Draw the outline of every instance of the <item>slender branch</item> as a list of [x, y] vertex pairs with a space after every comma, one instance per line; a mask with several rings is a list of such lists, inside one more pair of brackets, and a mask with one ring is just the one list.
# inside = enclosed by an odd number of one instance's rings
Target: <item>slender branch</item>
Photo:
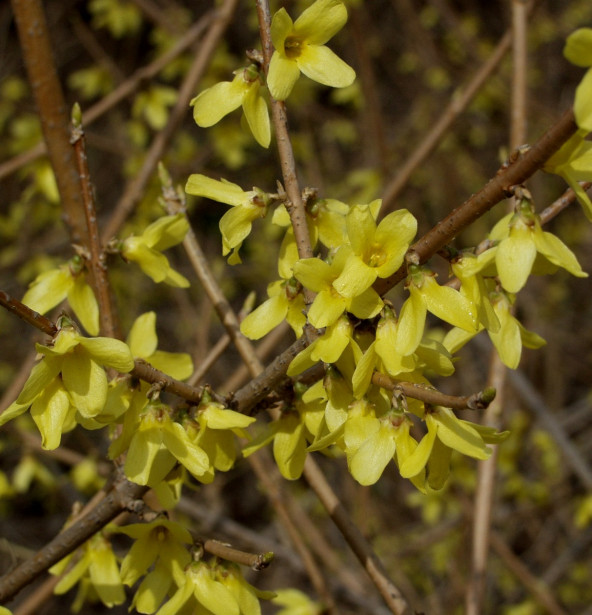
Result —
[[9, 311], [47, 335], [53, 337], [57, 334], [58, 330], [57, 326], [49, 319], [28, 307], [20, 301], [11, 297], [4, 291], [0, 291], [0, 304]]
[[[532, 147], [512, 164], [502, 169], [481, 189], [437, 224], [412, 246], [409, 251], [417, 264], [422, 264], [451, 241], [463, 230], [505, 198], [511, 187], [523, 183], [545, 164], [544, 163], [577, 131], [573, 110], [569, 108], [562, 116]], [[406, 264], [401, 268], [388, 278], [379, 279], [374, 285], [374, 289], [382, 296], [406, 277]]]
[[[480, 612], [485, 599], [486, 581], [486, 576], [493, 505], [494, 489], [496, 482], [498, 447], [492, 446], [493, 451], [489, 459], [479, 462], [477, 469], [477, 484], [474, 501], [474, 509], [472, 529], [471, 558], [471, 572], [465, 596], [466, 610], [467, 615], [476, 615]], [[487, 410], [483, 418], [483, 424], [499, 428], [505, 399], [505, 384], [508, 371], [495, 352], [491, 353], [488, 382], [491, 386], [495, 387], [499, 394]]]
[[86, 152], [84, 132], [82, 125], [80, 107], [75, 105], [73, 116], [72, 134], [71, 141], [74, 147], [76, 163], [80, 180], [81, 191], [88, 234], [88, 250], [90, 257], [91, 280], [99, 303], [100, 329], [102, 335], [115, 338], [120, 338], [121, 334], [115, 309], [107, 272], [105, 253], [102, 248], [99, 234], [93, 188], [91, 184]]
[[[239, 320], [217, 283], [204, 253], [190, 224], [183, 243], [188, 257], [196, 273], [228, 334], [231, 338], [243, 360], [254, 374], [259, 373], [263, 370], [263, 366], [256, 356], [252, 343], [241, 333]], [[166, 172], [161, 172], [161, 181], [163, 181], [163, 193], [168, 214], [184, 213], [184, 205], [179, 194], [174, 189]]]
[[182, 120], [186, 117], [190, 99], [194, 96], [197, 84], [205, 72], [213, 55], [218, 43], [229, 24], [239, 0], [226, 0], [220, 8], [199, 48], [199, 52], [196, 57], [180, 88], [177, 101], [170, 114], [169, 119], [165, 127], [157, 133], [148, 150], [141, 168], [134, 177], [127, 185], [122, 196], [116, 205], [115, 210], [103, 233], [103, 240], [108, 241], [115, 235], [142, 195], [166, 148], [170, 142]]
[[483, 390], [468, 396], [461, 397], [448, 395], [441, 392], [434, 388], [415, 383], [399, 381], [392, 378], [385, 374], [375, 372], [372, 378], [372, 382], [377, 385], [388, 390], [397, 391], [402, 392], [405, 396], [420, 400], [429, 404], [442, 406], [448, 408], [459, 410], [465, 409], [478, 410], [486, 409], [494, 399], [496, 391], [494, 387], [489, 387]]
[[379, 591], [390, 610], [397, 615], [401, 615], [407, 612], [408, 604], [397, 587], [390, 581], [382, 563], [349, 515], [343, 505], [337, 497], [311, 456], [308, 456], [305, 463], [305, 475], [308, 482], [357, 557], [368, 575]]
[[148, 487], [137, 485], [126, 480], [122, 479], [115, 483], [112, 489], [98, 505], [81, 518], [65, 529], [36, 553], [34, 557], [22, 563], [9, 573], [0, 578], [0, 603], [4, 604], [15, 596], [21, 589], [27, 585], [39, 575], [73, 551], [125, 510], [136, 500], [140, 499], [148, 489]]
[[46, 20], [41, 0], [12, 0], [12, 5], [26, 67], [50, 160], [55, 176], [63, 208], [64, 218], [74, 243], [87, 245], [87, 233], [83, 213], [83, 206], [80, 191], [80, 183], [77, 176], [73, 153], [69, 140], [69, 117], [66, 109], [65, 98], [59, 81], [51, 47]]
[[235, 562], [242, 565], [247, 566], [258, 571], [265, 569], [269, 566], [274, 556], [273, 552], [260, 553], [256, 554], [238, 550], [226, 544], [216, 540], [208, 539], [203, 542], [203, 547], [206, 552], [229, 561]]
[[[313, 256], [313, 252], [307, 224], [306, 215], [300, 187], [298, 181], [295, 161], [288, 126], [286, 107], [283, 101], [278, 101], [271, 98], [272, 121], [274, 126], [284, 186], [288, 199], [286, 207], [289, 213], [300, 258], [308, 258]], [[262, 43], [264, 62], [264, 69], [266, 73], [273, 53], [273, 48], [270, 29], [271, 19], [268, 0], [256, 0], [260, 36]], [[309, 291], [304, 293], [307, 302], [312, 301], [313, 296]]]

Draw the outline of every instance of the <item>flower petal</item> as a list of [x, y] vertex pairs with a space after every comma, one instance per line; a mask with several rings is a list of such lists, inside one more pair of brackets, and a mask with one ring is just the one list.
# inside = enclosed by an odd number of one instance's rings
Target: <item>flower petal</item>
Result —
[[85, 352], [78, 352], [74, 351], [65, 356], [62, 365], [62, 378], [64, 386], [70, 395], [72, 403], [85, 418], [92, 418], [103, 410], [107, 397], [108, 383], [104, 369]]
[[321, 46], [309, 45], [304, 48], [296, 60], [297, 66], [304, 75], [317, 82], [332, 87], [339, 88], [346, 87], [352, 84], [355, 79], [356, 75], [355, 71], [345, 62], [338, 57], [334, 52], [327, 47], [322, 45]]
[[133, 356], [141, 358], [147, 358], [154, 353], [157, 347], [158, 341], [156, 333], [156, 312], [150, 311], [139, 316], [134, 322], [127, 338], [127, 344]]
[[257, 142], [263, 147], [268, 148], [271, 140], [271, 133], [269, 115], [265, 99], [261, 95], [258, 83], [250, 85], [243, 101], [243, 106], [244, 114], [250, 129]]
[[221, 181], [199, 174], [193, 174], [189, 176], [185, 189], [188, 194], [200, 196], [223, 203], [234, 206], [242, 205], [248, 198], [248, 194], [237, 185], [227, 181]]
[[193, 117], [198, 126], [203, 127], [209, 127], [214, 125], [218, 122], [226, 115], [238, 108], [242, 103], [249, 86], [241, 77], [230, 82], [220, 82], [200, 93], [197, 97], [192, 100], [193, 110]]
[[314, 45], [322, 45], [332, 38], [335, 34], [341, 30], [347, 21], [347, 10], [342, 0], [317, 0], [300, 15], [294, 24], [294, 34], [306, 40], [307, 43]]
[[283, 291], [279, 294], [268, 299], [252, 312], [245, 317], [240, 326], [241, 332], [250, 339], [256, 340], [261, 338], [274, 328], [280, 324], [285, 317], [288, 307], [288, 299]]
[[84, 347], [93, 360], [102, 365], [106, 365], [124, 373], [130, 372], [134, 365], [134, 361], [130, 350], [126, 343], [120, 340], [107, 337], [88, 338], [80, 336], [79, 341], [80, 346]]
[[269, 67], [267, 79], [267, 83], [269, 91], [273, 98], [279, 101], [282, 101], [287, 99], [300, 75], [300, 69], [296, 61], [287, 58], [281, 55], [276, 51], [272, 56]]
[[592, 28], [580, 28], [568, 36], [566, 42], [563, 53], [566, 58], [573, 64], [582, 67], [588, 67], [592, 66]]
[[79, 275], [74, 279], [74, 283], [70, 289], [67, 296], [69, 303], [80, 322], [89, 334], [94, 336], [99, 334], [99, 309], [97, 301], [93, 291], [83, 275]]
[[352, 253], [348, 258], [345, 264], [343, 271], [333, 283], [333, 285], [340, 294], [347, 298], [354, 297], [361, 294], [369, 288], [376, 279], [377, 276], [375, 268], [369, 266], [356, 254]]
[[513, 228], [510, 236], [500, 242], [496, 255], [496, 264], [500, 280], [504, 289], [511, 293], [515, 293], [522, 289], [525, 284], [531, 272], [534, 261], [536, 257], [536, 248], [532, 234], [529, 229]]

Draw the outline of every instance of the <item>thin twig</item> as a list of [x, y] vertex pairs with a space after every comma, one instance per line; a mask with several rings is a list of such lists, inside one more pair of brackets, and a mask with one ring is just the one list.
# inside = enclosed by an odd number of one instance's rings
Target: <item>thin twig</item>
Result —
[[57, 334], [58, 330], [57, 326], [50, 320], [44, 316], [33, 310], [18, 300], [13, 298], [4, 291], [0, 291], [0, 304], [9, 311], [47, 335], [53, 337]]
[[203, 547], [205, 551], [211, 554], [224, 559], [230, 561], [246, 566], [258, 571], [268, 567], [272, 560], [274, 555], [272, 552], [260, 553], [251, 553], [239, 550], [219, 541], [211, 539], [208, 539], [203, 542]]
[[495, 388], [491, 387], [468, 396], [453, 396], [445, 394], [432, 387], [410, 382], [405, 382], [396, 380], [385, 374], [375, 371], [372, 377], [372, 382], [376, 385], [389, 390], [402, 392], [405, 396], [420, 400], [431, 405], [436, 405], [458, 410], [468, 409], [475, 410], [482, 410], [487, 408], [491, 403], [495, 397]]
[[494, 531], [491, 533], [490, 540], [491, 546], [507, 567], [519, 580], [531, 594], [535, 601], [540, 605], [551, 615], [567, 615], [567, 611], [559, 605], [546, 585], [537, 578], [512, 551], [498, 533]]
[[[474, 507], [472, 530], [471, 559], [471, 572], [465, 596], [466, 615], [476, 615], [480, 612], [485, 599], [486, 583], [486, 576], [494, 492], [496, 481], [498, 446], [492, 446], [493, 451], [489, 459], [479, 462], [477, 469], [477, 482]], [[502, 363], [497, 353], [492, 352], [491, 356], [488, 383], [498, 391], [496, 398], [486, 411], [483, 418], [483, 424], [498, 428], [501, 424], [501, 415], [504, 405], [507, 368]]]
[[[285, 206], [289, 213], [300, 258], [308, 258], [313, 256], [313, 252], [308, 229], [305, 210], [300, 187], [298, 181], [295, 160], [288, 128], [288, 123], [285, 103], [271, 98], [272, 121], [274, 126], [284, 186], [288, 199]], [[268, 0], [256, 0], [256, 4], [259, 23], [259, 31], [262, 44], [265, 73], [267, 71], [273, 52], [270, 29], [271, 19]], [[313, 295], [305, 292], [305, 299], [312, 301]]]
[[76, 163], [80, 180], [81, 191], [88, 234], [88, 249], [90, 260], [91, 281], [99, 303], [100, 329], [101, 334], [113, 338], [121, 338], [121, 333], [116, 312], [114, 308], [113, 297], [108, 279], [105, 253], [102, 247], [98, 228], [93, 186], [91, 184], [85, 145], [85, 138], [81, 120], [80, 108], [76, 105], [73, 114], [72, 136], [71, 141], [74, 147]]
[[400, 615], [407, 612], [408, 604], [397, 587], [390, 580], [384, 566], [349, 515], [318, 467], [311, 456], [308, 456], [305, 463], [305, 474], [307, 481], [350, 546], [370, 578], [377, 588], [386, 604], [393, 613]]
[[109, 241], [117, 232], [143, 194], [147, 185], [181, 121], [187, 116], [189, 101], [195, 94], [197, 84], [205, 72], [217, 46], [219, 41], [229, 24], [239, 0], [226, 0], [219, 10], [200, 46], [199, 51], [179, 90], [177, 102], [171, 111], [167, 124], [162, 130], [157, 133], [146, 154], [142, 166], [135, 176], [127, 185], [122, 196], [119, 200], [102, 236], [103, 241]]

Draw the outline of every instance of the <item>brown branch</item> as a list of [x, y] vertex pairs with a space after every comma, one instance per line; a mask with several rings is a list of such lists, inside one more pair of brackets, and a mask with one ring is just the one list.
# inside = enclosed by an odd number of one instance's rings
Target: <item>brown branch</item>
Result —
[[415, 383], [399, 381], [394, 379], [387, 375], [379, 372], [375, 372], [372, 377], [372, 382], [376, 385], [391, 391], [401, 391], [405, 396], [420, 400], [431, 405], [436, 405], [457, 410], [469, 409], [474, 410], [482, 410], [487, 408], [495, 398], [496, 389], [491, 386], [483, 390], [468, 396], [461, 397], [448, 395], [441, 392], [434, 388]]
[[[506, 168], [499, 171], [483, 188], [454, 210], [414, 244], [410, 248], [409, 252], [413, 253], [413, 260], [419, 264], [423, 264], [434, 254], [444, 247], [462, 231], [506, 197], [511, 187], [523, 183], [545, 164], [544, 163], [577, 131], [573, 111], [570, 107], [562, 116], [527, 152]], [[375, 290], [382, 296], [406, 277], [406, 264], [388, 278], [380, 279], [374, 284]]]
[[166, 126], [156, 135], [147, 152], [142, 166], [133, 179], [128, 183], [102, 236], [104, 241], [108, 241], [115, 235], [142, 195], [166, 148], [169, 144], [182, 120], [187, 116], [189, 101], [194, 96], [197, 84], [205, 72], [221, 37], [228, 26], [239, 0], [226, 0], [220, 8], [199, 48], [199, 52], [196, 57], [180, 88], [177, 101], [171, 112]]
[[402, 615], [408, 611], [408, 606], [406, 601], [399, 590], [390, 580], [382, 563], [349, 515], [318, 467], [311, 456], [308, 456], [305, 463], [305, 474], [307, 481], [342, 534], [364, 568], [370, 578], [377, 588], [386, 604], [393, 614]]
[[50, 160], [55, 176], [63, 208], [64, 219], [67, 225], [73, 242], [87, 246], [87, 232], [84, 220], [79, 180], [76, 171], [73, 152], [69, 142], [69, 120], [64, 95], [59, 81], [53, 56], [43, 6], [41, 0], [11, 0], [24, 59]]
[[[272, 122], [274, 126], [284, 186], [288, 199], [285, 206], [289, 213], [300, 258], [308, 258], [313, 256], [313, 252], [307, 224], [306, 215], [300, 187], [298, 181], [295, 160], [288, 128], [288, 123], [285, 102], [276, 100], [271, 97]], [[262, 43], [264, 62], [264, 69], [266, 74], [273, 52], [270, 29], [271, 19], [268, 0], [256, 0], [260, 36]], [[308, 291], [304, 292], [308, 304], [315, 296]]]
[[91, 183], [86, 153], [84, 132], [82, 127], [80, 107], [75, 105], [73, 113], [72, 135], [71, 141], [74, 148], [76, 163], [78, 171], [88, 235], [88, 250], [90, 257], [91, 282], [99, 304], [100, 328], [100, 334], [115, 338], [121, 338], [121, 334], [107, 272], [105, 252], [102, 248], [98, 228], [96, 210], [94, 199], [94, 191]]
[[4, 604], [11, 599], [24, 587], [53, 565], [72, 552], [126, 509], [135, 501], [143, 496], [149, 487], [137, 485], [126, 480], [122, 479], [115, 483], [111, 490], [101, 502], [84, 516], [65, 529], [36, 553], [34, 557], [22, 563], [9, 573], [0, 578], [0, 603]]
[[202, 543], [205, 551], [211, 554], [224, 559], [230, 561], [246, 566], [258, 571], [265, 569], [269, 566], [274, 556], [273, 552], [259, 553], [251, 553], [238, 550], [226, 544], [216, 540], [208, 539]]
[[49, 336], [53, 337], [57, 334], [58, 330], [57, 326], [50, 320], [27, 306], [20, 301], [11, 297], [4, 291], [0, 291], [0, 304], [9, 311]]

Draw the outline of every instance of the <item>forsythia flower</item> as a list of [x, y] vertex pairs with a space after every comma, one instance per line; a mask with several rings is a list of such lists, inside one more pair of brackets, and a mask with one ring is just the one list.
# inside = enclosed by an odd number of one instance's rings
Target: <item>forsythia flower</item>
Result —
[[130, 350], [124, 342], [106, 337], [87, 338], [80, 335], [71, 327], [62, 327], [51, 346], [36, 345], [37, 350], [44, 358], [36, 364], [17, 399], [0, 417], [0, 425], [23, 413], [30, 405], [32, 417], [42, 436], [42, 446], [46, 449], [53, 449], [60, 445], [61, 434], [74, 426], [74, 415], [77, 411], [83, 418], [92, 418], [102, 411], [107, 400], [108, 384], [104, 366], [112, 367], [121, 373], [133, 370], [134, 362]]
[[223, 256], [227, 255], [232, 251], [228, 262], [233, 265], [241, 262], [238, 253], [243, 241], [250, 234], [253, 221], [266, 215], [269, 198], [265, 193], [256, 188], [247, 192], [243, 191], [239, 186], [225, 180], [219, 181], [200, 174], [194, 174], [189, 177], [186, 186], [186, 192], [192, 195], [204, 197], [233, 206], [223, 215], [220, 221], [220, 229], [223, 240]]
[[69, 303], [80, 322], [90, 335], [99, 335], [99, 308], [92, 288], [88, 285], [84, 271], [84, 261], [80, 256], [76, 256], [67, 263], [57, 268], [40, 274], [30, 285], [22, 300], [25, 305], [38, 312], [44, 314], [67, 298]]
[[137, 262], [143, 272], [155, 282], [164, 282], [175, 287], [185, 288], [189, 287], [189, 281], [183, 276], [172, 268], [168, 260], [161, 252], [181, 242], [187, 232], [189, 225], [184, 214], [181, 213], [162, 217], [148, 226], [140, 236], [130, 236], [121, 243], [121, 254], [125, 260]]
[[294, 264], [294, 275], [305, 287], [317, 293], [308, 313], [308, 320], [314, 326], [319, 328], [331, 325], [346, 311], [350, 312], [360, 319], [373, 318], [380, 310], [383, 305], [381, 298], [371, 287], [352, 297], [345, 297], [338, 292], [333, 283], [341, 276], [345, 265], [349, 258], [347, 250], [339, 250], [330, 263], [314, 258], [302, 259]]
[[54, 590], [55, 594], [63, 594], [73, 587], [76, 583], [80, 583], [79, 594], [75, 602], [79, 603], [86, 597], [92, 597], [96, 594], [104, 605], [108, 607], [121, 604], [125, 601], [125, 595], [116, 559], [109, 541], [102, 533], [97, 533], [82, 546], [82, 556], [68, 571], [66, 568], [73, 555], [67, 557], [49, 569], [52, 574], [64, 574], [57, 584]]
[[254, 340], [259, 339], [276, 327], [285, 319], [292, 328], [297, 337], [301, 336], [306, 320], [304, 313], [305, 305], [300, 286], [294, 277], [270, 283], [267, 288], [268, 299], [244, 318], [240, 326], [241, 332], [247, 337]]
[[498, 245], [489, 250], [481, 256], [484, 265], [488, 263], [486, 253], [490, 254], [490, 260], [494, 257], [499, 278], [504, 289], [511, 293], [515, 293], [522, 289], [535, 265], [537, 256], [555, 267], [562, 267], [577, 277], [587, 277], [587, 273], [583, 272], [573, 252], [556, 236], [542, 230], [539, 217], [535, 213], [529, 198], [523, 198], [520, 203], [515, 214], [510, 214], [502, 219], [494, 228], [490, 235], [490, 239], [499, 241]]
[[320, 604], [311, 600], [307, 595], [300, 591], [295, 589], [281, 589], [276, 591], [276, 597], [272, 599], [273, 603], [283, 607], [276, 615], [321, 615], [324, 609]]
[[395, 349], [403, 356], [413, 353], [419, 345], [422, 339], [428, 310], [439, 318], [474, 334], [477, 330], [475, 308], [471, 301], [451, 287], [441, 286], [436, 282], [434, 275], [428, 268], [412, 265], [409, 269], [407, 284], [410, 295], [401, 308], [398, 325]]
[[270, 122], [266, 103], [260, 92], [261, 82], [258, 69], [254, 64], [248, 67], [235, 71], [235, 79], [231, 82], [220, 82], [202, 92], [191, 101], [195, 122], [202, 127], [209, 127], [215, 124], [228, 114], [242, 105], [243, 111], [249, 127], [257, 142], [265, 148], [269, 147], [270, 141]]
[[347, 87], [355, 80], [355, 71], [324, 45], [331, 38], [344, 26], [347, 20], [347, 10], [342, 0], [316, 0], [294, 23], [283, 7], [274, 15], [271, 26], [271, 37], [275, 50], [270, 63], [267, 80], [268, 87], [272, 96], [278, 100], [285, 100], [289, 95], [301, 72], [313, 80], [332, 87]]
[[592, 180], [592, 142], [585, 139], [587, 133], [580, 131], [574, 135], [552, 156], [548, 159], [543, 168], [547, 172], [556, 174], [562, 177], [574, 191], [581, 205], [588, 220], [592, 221], [592, 202], [582, 187], [579, 182]]
[[345, 245], [339, 249], [346, 252], [347, 256], [342, 272], [332, 284], [343, 297], [354, 297], [361, 294], [373, 284], [377, 277], [385, 278], [393, 274], [401, 265], [410, 243], [417, 231], [417, 222], [413, 215], [404, 209], [393, 212], [387, 216], [377, 225], [374, 218], [380, 207], [381, 200], [376, 200], [368, 205], [356, 205], [351, 208], [346, 219], [347, 232], [350, 245]]
[[[162, 518], [149, 523], [139, 523], [120, 527], [118, 531], [134, 539], [134, 543], [123, 560], [121, 566], [121, 581], [128, 586], [133, 586], [141, 576], [145, 576], [136, 591], [131, 607], [136, 609], [139, 613], [154, 613], [163, 601], [173, 582], [179, 585], [184, 581], [184, 568], [192, 561], [186, 545], [192, 545], [193, 540], [189, 531], [179, 524]], [[152, 570], [147, 572], [152, 565]]]

